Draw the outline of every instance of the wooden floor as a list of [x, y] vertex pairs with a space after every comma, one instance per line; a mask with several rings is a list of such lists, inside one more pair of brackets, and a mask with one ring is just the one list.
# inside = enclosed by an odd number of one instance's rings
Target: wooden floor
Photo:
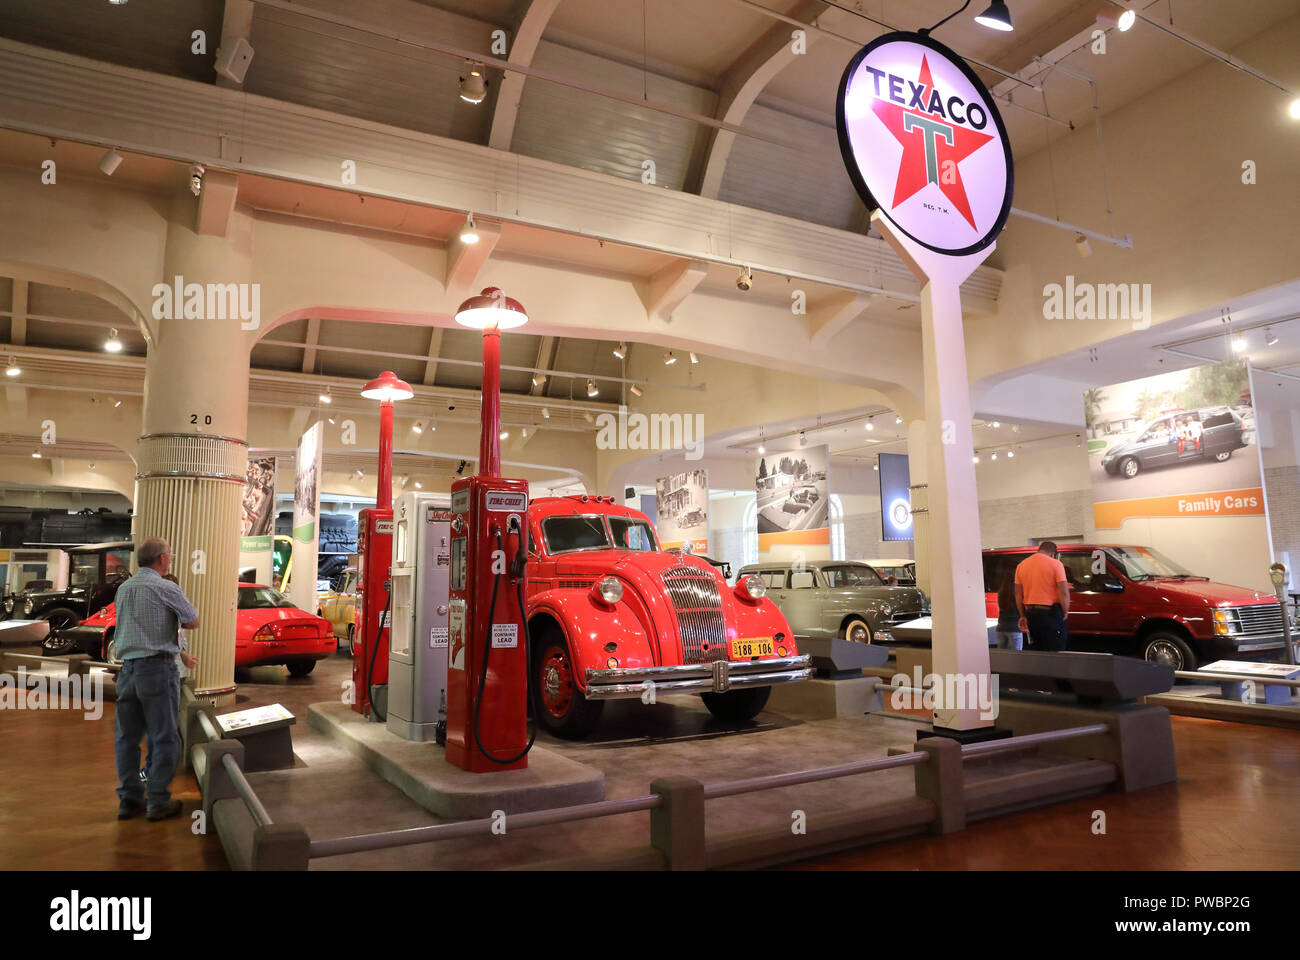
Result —
[[[1175, 716], [1173, 720], [1180, 783], [1132, 794], [1110, 793], [980, 823], [950, 836], [906, 840], [798, 864], [795, 869], [1004, 869], [1029, 868], [1106, 869], [1283, 869], [1300, 867], [1300, 818], [1294, 814], [1300, 779], [1300, 732]], [[113, 704], [107, 703], [99, 721], [68, 711], [0, 711], [0, 869], [226, 869], [225, 859], [216, 836], [196, 834], [191, 816], [200, 799], [192, 776], [177, 776], [172, 792], [185, 803], [185, 816], [167, 822], [117, 821], [113, 751]], [[1106, 813], [1106, 835], [1092, 834], [1094, 810]]]

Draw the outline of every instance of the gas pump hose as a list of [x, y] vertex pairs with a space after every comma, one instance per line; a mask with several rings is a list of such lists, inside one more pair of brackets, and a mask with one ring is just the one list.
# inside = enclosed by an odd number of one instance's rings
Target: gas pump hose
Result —
[[[376, 685], [373, 681], [375, 663], [385, 623], [388, 621], [392, 598], [391, 593], [391, 578], [386, 591], [386, 602], [373, 648], [367, 673], [367, 695], [370, 706], [379, 717], [380, 722], [386, 723], [386, 710], [381, 712], [378, 707], [373, 695]], [[390, 628], [390, 642], [391, 640], [391, 626]]]

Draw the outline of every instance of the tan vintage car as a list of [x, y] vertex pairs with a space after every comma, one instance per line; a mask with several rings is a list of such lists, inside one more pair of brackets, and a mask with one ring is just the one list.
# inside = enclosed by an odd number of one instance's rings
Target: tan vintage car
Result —
[[331, 583], [331, 589], [319, 595], [317, 615], [330, 622], [335, 638], [346, 639], [349, 652], [353, 651], [357, 592], [357, 568], [349, 567], [337, 575]]

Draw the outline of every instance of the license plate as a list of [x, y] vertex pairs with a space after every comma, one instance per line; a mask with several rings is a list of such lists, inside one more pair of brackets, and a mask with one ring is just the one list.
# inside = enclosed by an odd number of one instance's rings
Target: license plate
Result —
[[735, 660], [741, 660], [774, 655], [774, 641], [770, 638], [737, 638], [730, 641], [730, 659]]

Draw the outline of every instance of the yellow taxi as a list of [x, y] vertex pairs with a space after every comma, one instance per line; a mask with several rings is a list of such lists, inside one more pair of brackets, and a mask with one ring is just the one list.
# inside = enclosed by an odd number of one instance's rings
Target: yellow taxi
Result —
[[352, 653], [355, 629], [357, 571], [355, 567], [348, 567], [337, 575], [331, 583], [329, 590], [321, 594], [318, 600], [318, 615], [329, 621], [332, 627], [335, 637], [348, 640], [348, 651]]

